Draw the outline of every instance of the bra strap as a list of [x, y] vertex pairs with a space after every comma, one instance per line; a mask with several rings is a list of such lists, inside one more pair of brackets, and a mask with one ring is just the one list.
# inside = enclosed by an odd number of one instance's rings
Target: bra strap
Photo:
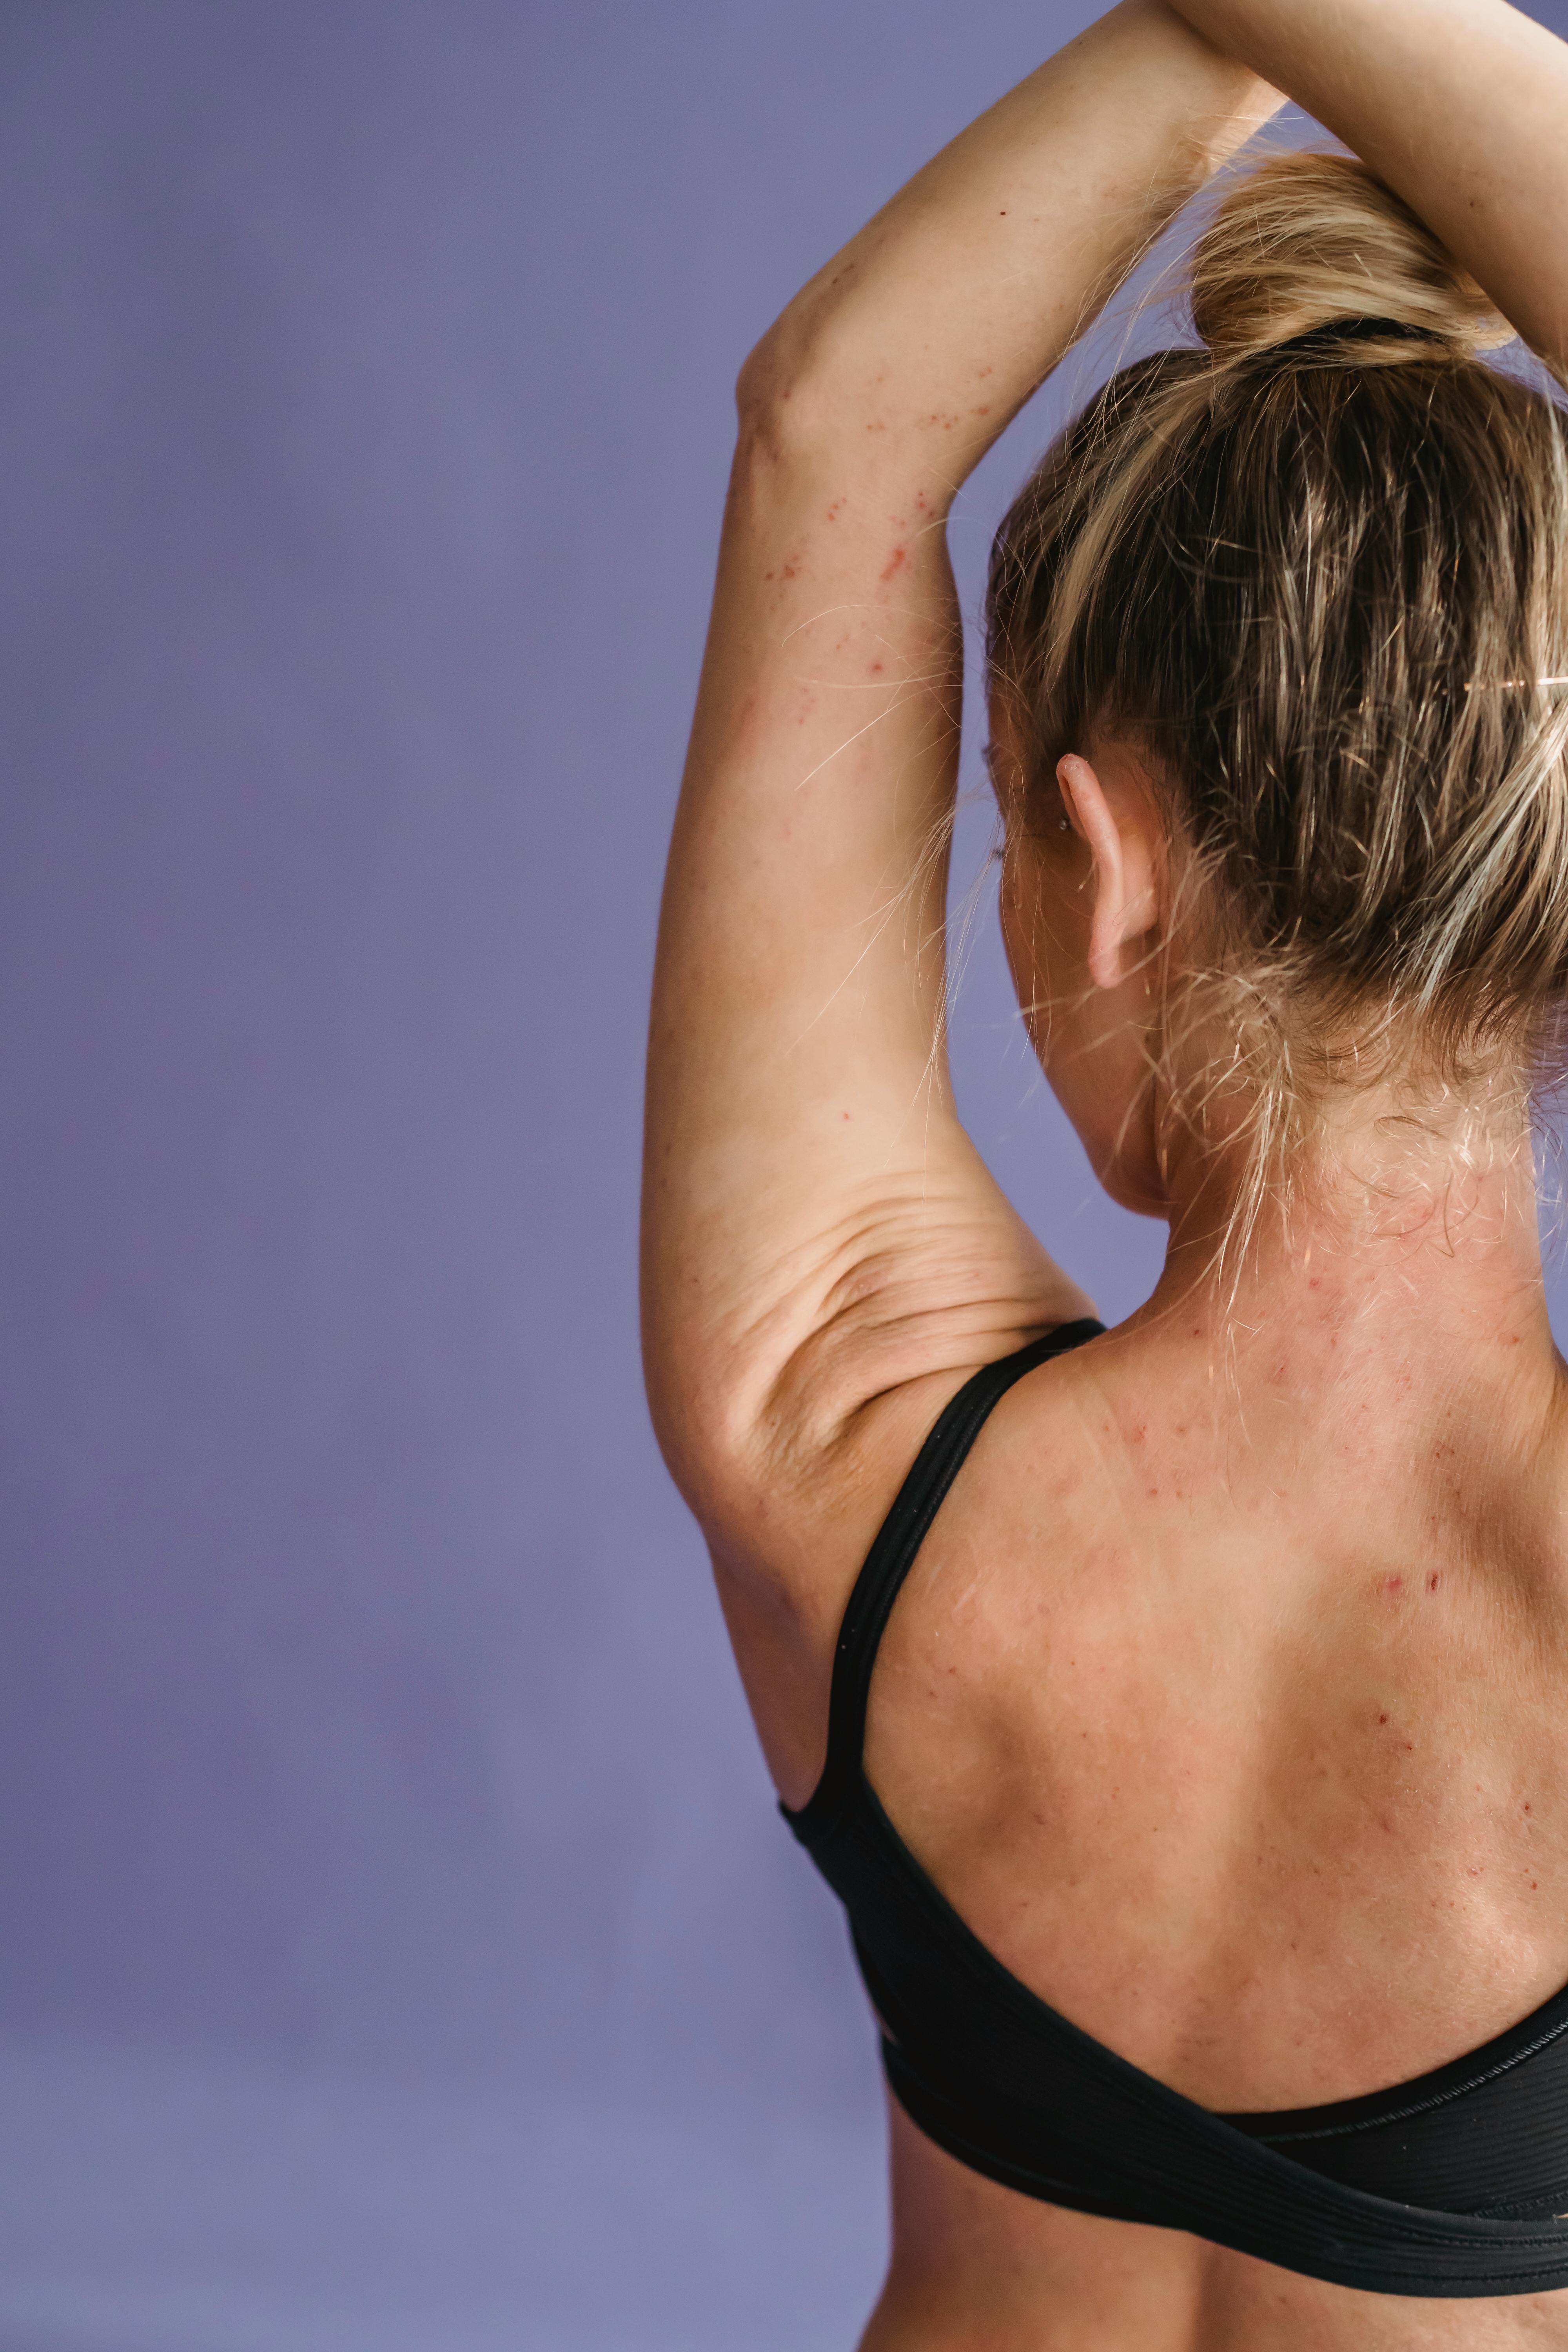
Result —
[[953, 1396], [931, 1428], [868, 1554], [845, 1610], [833, 1661], [826, 1759], [819, 1782], [805, 1804], [794, 1811], [781, 1802], [780, 1809], [799, 1840], [809, 1847], [820, 1840], [836, 1818], [859, 1771], [870, 1684], [879, 1645], [895, 1600], [941, 1504], [991, 1412], [1016, 1381], [1039, 1365], [1102, 1334], [1105, 1327], [1091, 1318], [1067, 1324], [976, 1372]]

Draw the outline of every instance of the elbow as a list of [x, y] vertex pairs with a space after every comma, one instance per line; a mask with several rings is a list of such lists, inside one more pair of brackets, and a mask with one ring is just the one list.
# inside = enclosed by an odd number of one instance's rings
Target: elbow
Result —
[[781, 345], [774, 329], [757, 344], [742, 365], [734, 388], [740, 445], [762, 456], [784, 456], [800, 444], [810, 404], [802, 373]]
[[840, 433], [850, 404], [830, 387], [823, 357], [791, 310], [786, 310], [749, 354], [740, 371], [735, 389], [740, 446], [765, 461], [811, 457], [830, 445]]
[[742, 365], [735, 385], [735, 399], [738, 420], [742, 433], [781, 404], [787, 404], [789, 375], [776, 327], [770, 330], [752, 350]]

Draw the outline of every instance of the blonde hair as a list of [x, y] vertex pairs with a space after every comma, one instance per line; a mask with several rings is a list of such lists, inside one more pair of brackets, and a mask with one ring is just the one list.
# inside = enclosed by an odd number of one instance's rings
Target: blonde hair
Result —
[[[1255, 1145], [1247, 1223], [1330, 1084], [1412, 1061], [1450, 1089], [1508, 1063], [1535, 1071], [1558, 1041], [1568, 973], [1568, 452], [1557, 403], [1479, 357], [1512, 332], [1427, 227], [1355, 159], [1300, 152], [1273, 157], [1232, 184], [1196, 246], [1190, 265], [1191, 317], [1205, 347], [1164, 352], [1123, 369], [1052, 446], [1005, 520], [993, 551], [987, 604], [990, 678], [1024, 763], [1026, 824], [1047, 846], [1057, 835], [1056, 761], [1100, 734], [1139, 744], [1163, 795], [1184, 894], [1184, 1002], [1225, 1009], [1229, 1064], [1208, 1086], [1247, 1102]], [[1205, 1108], [1171, 1091], [1166, 1111], [1201, 1128]]]

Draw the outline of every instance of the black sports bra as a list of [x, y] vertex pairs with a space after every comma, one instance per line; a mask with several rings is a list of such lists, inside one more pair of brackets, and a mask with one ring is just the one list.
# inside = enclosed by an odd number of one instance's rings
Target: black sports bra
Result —
[[868, 1554], [847, 1605], [834, 1661], [826, 1762], [815, 1793], [785, 1817], [846, 1906], [860, 1970], [883, 2028], [882, 2058], [892, 2092], [925, 2135], [975, 2171], [1055, 2205], [1125, 2221], [1175, 2228], [1310, 2276], [1375, 2292], [1443, 2297], [1505, 2296], [1567, 2285], [1568, 2154], [1568, 1989], [1478, 2051], [1408, 2083], [1358, 2098], [1300, 2111], [1220, 2116], [1200, 2107], [1080, 2031], [1016, 1979], [972, 1933], [899, 1836], [862, 1769], [863, 1733], [874, 1659], [889, 1612], [929, 1526], [988, 1413], [1018, 1377], [1102, 1332], [1097, 1321], [1067, 1326], [977, 1373], [951, 1402], [932, 1428]]

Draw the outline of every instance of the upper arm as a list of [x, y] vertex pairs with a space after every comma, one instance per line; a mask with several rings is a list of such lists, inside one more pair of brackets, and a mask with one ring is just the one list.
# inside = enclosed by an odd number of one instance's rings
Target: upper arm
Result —
[[767, 1486], [776, 1505], [763, 1546], [783, 1544], [784, 1494], [864, 1443], [867, 1409], [936, 1375], [962, 1373], [1079, 1305], [1077, 1297], [1006, 1202], [956, 1119], [945, 1057], [943, 919], [962, 688], [963, 639], [939, 508], [900, 471], [766, 411], [742, 420], [721, 554], [713, 620], [667, 879], [651, 1028], [646, 1192], [645, 1312], [650, 1399], [668, 1456], [706, 1524], [739, 1546], [753, 1496]]
[[747, 368], [710, 628], [662, 905], [649, 1046], [643, 1267], [646, 1357], [651, 1405], [665, 1454], [722, 1559], [763, 1569], [796, 1592], [844, 1586], [927, 1422], [971, 1369], [1087, 1306], [1010, 1208], [957, 1121], [945, 1057], [944, 906], [963, 680], [963, 637], [943, 530], [952, 492], [1167, 216], [1277, 101], [1155, 0], [1127, 0], [961, 135], [796, 298]]

